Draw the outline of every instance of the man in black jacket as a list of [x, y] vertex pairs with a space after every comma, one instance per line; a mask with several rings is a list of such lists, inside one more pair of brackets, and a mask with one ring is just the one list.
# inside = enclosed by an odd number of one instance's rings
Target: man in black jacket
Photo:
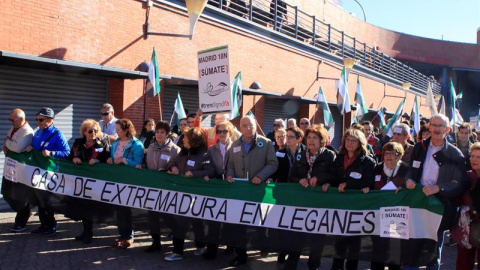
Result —
[[[455, 219], [457, 206], [455, 199], [463, 194], [466, 183], [466, 175], [465, 160], [460, 150], [451, 144], [446, 139], [446, 135], [450, 131], [449, 120], [444, 114], [437, 114], [431, 117], [429, 129], [431, 133], [431, 137], [415, 144], [410, 163], [410, 168], [407, 174], [407, 180], [406, 185], [408, 189], [415, 189], [416, 185], [420, 184], [425, 195], [428, 196], [434, 195], [441, 201], [444, 206], [444, 212], [440, 226], [438, 230], [438, 254], [437, 261], [432, 265], [427, 266], [427, 269], [440, 269], [440, 264], [441, 250], [443, 243], [443, 235], [444, 231], [450, 229]], [[418, 269], [418, 267], [413, 268], [407, 267], [403, 269]]]

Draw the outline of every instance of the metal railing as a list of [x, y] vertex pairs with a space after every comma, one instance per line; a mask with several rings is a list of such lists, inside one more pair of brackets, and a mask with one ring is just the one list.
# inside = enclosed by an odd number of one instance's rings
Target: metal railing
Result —
[[434, 94], [441, 92], [441, 85], [437, 82], [407, 65], [397, 60], [343, 32], [315, 18], [315, 16], [298, 9], [298, 7], [287, 4], [280, 0], [209, 0], [208, 5], [221, 9], [261, 25], [271, 28], [276, 31], [343, 58], [351, 58], [355, 59], [357, 64], [402, 82], [410, 82], [412, 86], [416, 87], [425, 93], [430, 82]]

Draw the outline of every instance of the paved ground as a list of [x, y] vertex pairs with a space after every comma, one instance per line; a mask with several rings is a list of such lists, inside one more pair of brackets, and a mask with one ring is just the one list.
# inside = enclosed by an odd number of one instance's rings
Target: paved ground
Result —
[[[36, 229], [39, 225], [38, 216], [32, 216], [27, 227], [27, 232], [21, 233], [10, 233], [9, 229], [13, 226], [14, 218], [14, 213], [4, 210], [0, 215], [0, 270], [17, 269], [21, 270], [38, 269], [171, 269], [227, 269], [228, 262], [232, 259], [232, 255], [223, 255], [223, 250], [219, 250], [219, 255], [215, 261], [207, 261], [193, 255], [194, 248], [190, 241], [186, 246], [187, 250], [184, 260], [176, 262], [164, 262], [163, 255], [171, 251], [171, 241], [167, 238], [162, 239], [163, 251], [152, 254], [145, 253], [144, 249], [150, 244], [148, 232], [136, 232], [136, 239], [132, 248], [125, 250], [108, 246], [116, 234], [116, 227], [110, 226], [94, 226], [95, 239], [93, 243], [88, 245], [74, 241], [73, 237], [81, 232], [81, 223], [67, 219], [60, 215], [56, 215], [59, 225], [58, 233], [52, 237], [37, 236], [31, 235], [30, 231]], [[259, 252], [249, 252], [250, 258], [248, 264], [237, 269], [280, 270], [282, 265], [276, 263], [276, 254], [272, 254], [268, 257], [261, 258]], [[442, 269], [450, 270], [455, 268], [456, 247], [445, 247], [443, 254], [443, 262]], [[331, 259], [323, 259], [320, 270], [329, 270]], [[302, 257], [298, 269], [307, 269], [306, 257]], [[368, 269], [369, 264], [361, 261], [359, 269]]]

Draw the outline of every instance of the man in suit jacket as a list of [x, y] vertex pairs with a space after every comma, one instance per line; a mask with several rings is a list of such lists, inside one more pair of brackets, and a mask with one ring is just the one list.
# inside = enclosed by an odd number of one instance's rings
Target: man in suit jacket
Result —
[[[431, 117], [429, 128], [431, 134], [431, 138], [416, 143], [414, 147], [411, 159], [410, 168], [407, 174], [406, 188], [414, 190], [417, 184], [423, 186], [422, 191], [427, 196], [435, 196], [441, 201], [444, 206], [444, 211], [439, 229], [437, 233], [438, 239], [438, 256], [436, 262], [432, 265], [428, 265], [426, 269], [440, 269], [441, 250], [443, 243], [443, 237], [444, 231], [449, 229], [453, 224], [456, 214], [457, 207], [456, 202], [457, 197], [461, 196], [465, 189], [466, 183], [466, 175], [465, 160], [460, 150], [451, 144], [446, 139], [446, 135], [450, 131], [449, 120], [444, 114], [437, 114]], [[418, 267], [411, 267], [405, 266], [404, 269], [418, 269]]]
[[[234, 178], [248, 178], [252, 183], [257, 185], [275, 173], [278, 167], [278, 163], [272, 143], [270, 140], [256, 133], [256, 122], [254, 118], [250, 116], [244, 116], [240, 122], [240, 127], [242, 135], [239, 139], [234, 142], [228, 152], [229, 158], [227, 166], [227, 180], [234, 183]], [[245, 243], [240, 246], [235, 248], [237, 255], [230, 263], [231, 266], [237, 266], [246, 263], [247, 259], [246, 248], [246, 238]], [[247, 231], [244, 227], [238, 229], [237, 233], [241, 230]]]

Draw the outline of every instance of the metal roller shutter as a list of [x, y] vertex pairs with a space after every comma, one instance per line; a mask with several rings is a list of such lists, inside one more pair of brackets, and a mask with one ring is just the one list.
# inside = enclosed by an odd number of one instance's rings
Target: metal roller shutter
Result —
[[[179, 93], [185, 110], [188, 110], [188, 113], [196, 113], [199, 107], [198, 86], [170, 86], [166, 85], [164, 92], [163, 109], [162, 107], [163, 115], [163, 119], [168, 122], [170, 122], [174, 107], [174, 104], [177, 97], [177, 93]], [[206, 115], [203, 119], [201, 126], [205, 128], [213, 127], [215, 118], [211, 115]], [[171, 125], [173, 126], [177, 124], [177, 119], [175, 114]]]
[[338, 150], [340, 146], [343, 133], [343, 118], [338, 109], [337, 106], [331, 106], [329, 105], [330, 110], [332, 114], [334, 121], [334, 126], [329, 129], [328, 131], [330, 135], [331, 140], [331, 144], [334, 148]]
[[[56, 115], [54, 123], [64, 134], [68, 140], [71, 146], [75, 138], [79, 137], [79, 128], [83, 120], [88, 118], [92, 118], [98, 121], [100, 117], [99, 111], [101, 106], [107, 99], [107, 79], [98, 77], [52, 72], [33, 69], [29, 69], [6, 66], [0, 66], [0, 139], [0, 147], [3, 147], [3, 139], [10, 127], [10, 123], [8, 119], [10, 111], [15, 108], [20, 108], [25, 111], [27, 119], [32, 128], [36, 129], [35, 114], [43, 107], [51, 107], [54, 111]], [[0, 174], [3, 175], [4, 156], [3, 151], [0, 155]]]
[[265, 101], [264, 112], [264, 121], [263, 130], [266, 135], [273, 130], [274, 120], [278, 118], [286, 119], [291, 118], [295, 118], [298, 125], [299, 119], [299, 104], [297, 100], [280, 99], [276, 98], [266, 97]]

